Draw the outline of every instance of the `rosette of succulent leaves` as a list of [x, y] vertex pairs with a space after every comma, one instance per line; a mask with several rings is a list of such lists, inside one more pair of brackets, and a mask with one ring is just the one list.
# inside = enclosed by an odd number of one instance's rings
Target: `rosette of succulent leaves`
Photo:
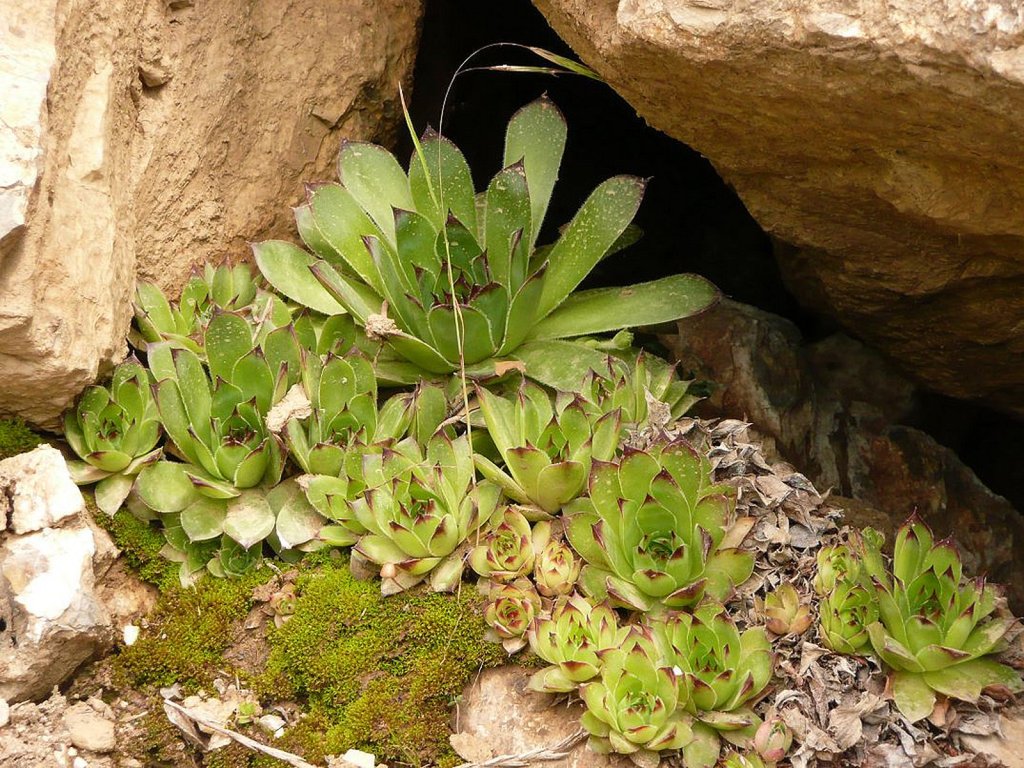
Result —
[[465, 369], [470, 375], [493, 376], [500, 360], [521, 360], [528, 376], [549, 385], [573, 390], [588, 370], [602, 367], [604, 355], [591, 347], [565, 340], [619, 329], [668, 322], [702, 311], [718, 299], [717, 289], [696, 275], [679, 275], [621, 289], [574, 290], [601, 259], [618, 250], [643, 196], [645, 181], [627, 175], [611, 178], [595, 189], [552, 245], [537, 246], [565, 146], [567, 127], [552, 101], [542, 98], [517, 111], [507, 126], [503, 169], [478, 193], [465, 157], [451, 142], [432, 132], [421, 138], [406, 172], [388, 151], [373, 144], [350, 142], [342, 146], [338, 164], [340, 183], [310, 187], [307, 202], [295, 210], [298, 231], [309, 252], [282, 240], [254, 244], [255, 259], [268, 282], [290, 299], [327, 315], [348, 312], [369, 337], [384, 344], [376, 364], [378, 378], [400, 385]]
[[160, 421], [155, 402], [151, 394], [151, 378], [147, 368], [131, 360], [116, 367], [109, 386], [89, 386], [81, 395], [77, 404], [64, 415], [64, 437], [81, 460], [68, 462], [72, 477], [80, 486], [96, 483], [95, 494], [97, 506], [111, 516], [120, 509], [131, 490], [136, 475], [146, 466], [158, 460], [162, 451], [157, 445], [162, 433]]
[[936, 541], [929, 527], [914, 516], [898, 530], [890, 570], [881, 551], [882, 535], [869, 528], [846, 545], [821, 551], [815, 588], [822, 597], [820, 612], [822, 635], [828, 645], [841, 653], [875, 653], [890, 672], [893, 697], [900, 712], [913, 722], [932, 714], [939, 696], [974, 702], [986, 691], [1003, 698], [1024, 690], [1019, 672], [993, 658], [1005, 646], [1004, 637], [1016, 622], [996, 588], [983, 579], [965, 580], [959, 553], [951, 540]]

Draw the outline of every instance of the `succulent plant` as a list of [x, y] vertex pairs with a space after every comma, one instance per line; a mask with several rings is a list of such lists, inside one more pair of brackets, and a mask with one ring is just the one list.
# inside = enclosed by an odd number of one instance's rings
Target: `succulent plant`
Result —
[[766, 768], [773, 763], [767, 763], [760, 755], [755, 752], [751, 753], [742, 753], [734, 751], [729, 751], [722, 759], [720, 763], [721, 768]]
[[684, 748], [693, 741], [692, 718], [683, 710], [687, 697], [685, 683], [674, 667], [663, 663], [650, 642], [642, 638], [605, 653], [599, 678], [580, 685], [580, 694], [587, 708], [581, 719], [581, 725], [590, 733], [589, 746], [599, 753], [614, 752], [629, 755], [637, 764], [645, 767], [657, 764], [659, 751]]
[[487, 638], [501, 643], [508, 654], [512, 655], [527, 645], [527, 634], [536, 616], [541, 611], [541, 600], [532, 583], [527, 578], [520, 578], [510, 583], [496, 582], [486, 582], [481, 589], [487, 594], [487, 602], [484, 609], [484, 618], [489, 627]]
[[552, 524], [547, 521], [538, 521], [533, 528], [533, 549], [535, 554], [533, 579], [539, 593], [545, 597], [551, 598], [570, 594], [574, 589], [579, 576], [582, 564], [571, 548], [552, 534]]
[[249, 264], [211, 266], [207, 263], [201, 271], [193, 274], [184, 287], [177, 303], [173, 305], [156, 285], [143, 281], [137, 284], [134, 308], [137, 334], [133, 342], [138, 348], [147, 343], [168, 343], [174, 346], [187, 348], [202, 356], [202, 332], [217, 311], [244, 312], [254, 311], [273, 317], [275, 327], [289, 324], [291, 315], [283, 301], [276, 296], [260, 289], [262, 283]]
[[482, 577], [499, 582], [510, 582], [528, 574], [533, 570], [535, 557], [532, 532], [529, 521], [518, 510], [506, 508], [497, 524], [484, 534], [479, 545], [472, 550], [469, 557], [469, 562], [474, 571]]
[[750, 527], [745, 520], [732, 521], [731, 498], [724, 487], [711, 485], [709, 464], [684, 440], [656, 444], [648, 451], [628, 451], [617, 463], [595, 462], [589, 482], [589, 495], [566, 506], [568, 540], [586, 562], [579, 579], [584, 592], [598, 600], [608, 597], [620, 606], [642, 611], [685, 608], [698, 603], [705, 594], [721, 600], [750, 576], [753, 566], [752, 554], [736, 549]]
[[[296, 209], [297, 230], [314, 255], [281, 240], [255, 244], [255, 258], [265, 278], [288, 298], [325, 314], [350, 313], [369, 338], [379, 340], [411, 365], [399, 383], [408, 383], [428, 374], [448, 374], [464, 364], [493, 375], [495, 357], [513, 355], [532, 345], [537, 351], [559, 339], [672, 320], [700, 311], [716, 301], [718, 292], [700, 277], [682, 274], [625, 289], [596, 289], [568, 296], [603, 257], [615, 250], [642, 198], [645, 183], [634, 177], [616, 176], [597, 187], [551, 248], [536, 248], [566, 139], [565, 121], [551, 101], [543, 98], [517, 111], [507, 127], [504, 168], [478, 196], [465, 158], [452, 143], [431, 132], [422, 139], [406, 173], [392, 155], [377, 145], [353, 142], [343, 144], [339, 158], [340, 183], [311, 187], [307, 203]], [[565, 344], [556, 369], [577, 382], [590, 365], [577, 365], [576, 345]], [[528, 374], [544, 380], [545, 371], [528, 363]]]
[[239, 495], [240, 491], [265, 483], [272, 485], [279, 480], [283, 467], [282, 450], [265, 423], [270, 407], [283, 397], [291, 377], [297, 375], [299, 350], [293, 337], [284, 328], [280, 346], [268, 344], [266, 351], [255, 344], [250, 323], [240, 315], [222, 312], [212, 319], [205, 335], [209, 374], [198, 355], [188, 349], [163, 344], [150, 346], [150, 366], [156, 378], [156, 401], [164, 428], [180, 455], [190, 463], [187, 473], [202, 493], [213, 498], [231, 498]]
[[95, 494], [97, 506], [111, 516], [120, 509], [131, 490], [135, 477], [143, 467], [159, 458], [161, 451], [157, 446], [161, 431], [156, 405], [151, 395], [149, 374], [143, 366], [132, 360], [116, 367], [109, 387], [91, 386], [83, 392], [75, 408], [69, 410], [64, 419], [65, 439], [82, 461], [70, 461], [68, 465], [75, 482], [81, 485], [96, 483]]
[[784, 758], [787, 754], [792, 744], [794, 734], [782, 719], [770, 719], [763, 722], [758, 728], [755, 734], [752, 745], [757, 755], [766, 762], [773, 765]]
[[689, 391], [691, 382], [678, 379], [676, 367], [641, 351], [638, 355], [625, 359], [612, 355], [607, 356], [602, 366], [588, 372], [580, 389], [582, 396], [606, 412], [619, 409], [623, 425], [628, 428], [634, 428], [648, 424], [652, 419], [660, 427], [680, 419], [699, 399]]
[[388, 447], [363, 456], [363, 475], [367, 489], [351, 503], [354, 519], [369, 532], [358, 539], [354, 552], [381, 567], [382, 593], [393, 594], [415, 585], [429, 575], [431, 587], [436, 591], [451, 591], [461, 579], [465, 554], [463, 549], [469, 537], [488, 524], [498, 507], [500, 488], [488, 482], [474, 483], [472, 451], [465, 435], [452, 440], [441, 433], [428, 442], [425, 453], [411, 438], [395, 448]]
[[146, 511], [160, 520], [167, 543], [162, 552], [168, 559], [181, 563], [180, 578], [183, 585], [191, 584], [205, 572], [221, 577], [241, 576], [256, 566], [264, 559], [263, 543], [267, 542], [280, 554], [293, 550], [305, 551], [322, 545], [317, 535], [324, 521], [308, 503], [294, 479], [287, 480], [268, 491], [263, 488], [234, 489], [235, 496], [217, 497], [209, 495], [212, 487], [195, 481], [195, 467], [170, 461], [161, 461], [145, 466], [136, 480], [135, 490]]
[[553, 515], [584, 490], [593, 459], [608, 461], [614, 456], [620, 435], [620, 417], [617, 410], [604, 414], [581, 398], [562, 397], [555, 399], [542, 386], [524, 380], [514, 398], [506, 398], [481, 387], [476, 390], [488, 432], [506, 465], [504, 471], [480, 453], [474, 458], [483, 476], [500, 485], [510, 498], [524, 505], [526, 514], [537, 519]]
[[529, 642], [535, 654], [552, 665], [531, 676], [530, 689], [544, 692], [571, 692], [581, 684], [599, 675], [602, 655], [623, 645], [630, 630], [626, 627], [619, 627], [615, 613], [606, 603], [595, 605], [580, 595], [574, 594], [557, 601], [549, 617], [535, 619], [529, 633]]
[[822, 597], [819, 603], [819, 628], [821, 640], [825, 646], [838, 653], [850, 655], [864, 654], [870, 650], [870, 641], [867, 628], [878, 619], [878, 607], [874, 590], [856, 582], [838, 581], [829, 593]]
[[289, 419], [284, 428], [290, 453], [305, 473], [316, 475], [341, 476], [349, 447], [356, 438], [368, 443], [374, 439], [377, 429], [377, 397], [376, 380], [370, 362], [357, 354], [345, 358], [328, 356], [324, 363], [319, 356], [303, 351], [301, 366], [303, 400], [309, 404], [308, 415]]
[[895, 542], [891, 575], [881, 564], [880, 535], [872, 531], [860, 538], [860, 553], [878, 605], [878, 620], [866, 625], [873, 650], [892, 671], [892, 692], [897, 707], [911, 721], [921, 720], [933, 711], [937, 694], [973, 702], [988, 688], [1016, 694], [1024, 689], [1019, 672], [989, 657], [1001, 649], [1003, 638], [1015, 622], [1006, 612], [994, 587], [981, 580], [964, 581], [959, 553], [950, 540], [936, 541], [927, 525], [914, 516], [899, 529]]
[[[447, 400], [441, 388], [428, 383], [421, 383], [414, 391], [395, 394], [385, 402], [378, 411], [374, 402], [362, 403], [360, 393], [355, 398], [359, 407], [350, 413], [335, 438], [334, 446], [338, 447], [341, 460], [340, 465], [332, 474], [306, 474], [297, 478], [313, 507], [330, 522], [320, 530], [320, 539], [333, 546], [350, 546], [369, 531], [357, 520], [351, 503], [366, 490], [367, 484], [364, 474], [365, 456], [370, 453], [381, 454], [386, 448], [396, 446], [407, 437], [421, 447], [434, 435], [447, 414]], [[371, 387], [370, 371], [363, 371], [356, 379]]]
[[689, 613], [675, 613], [652, 621], [653, 635], [662, 657], [681, 670], [691, 694], [685, 708], [698, 720], [693, 725], [693, 739], [684, 749], [684, 758], [689, 768], [700, 768], [714, 765], [718, 759], [722, 738], [739, 746], [748, 746], [761, 722], [749, 705], [765, 689], [772, 675], [773, 659], [770, 643], [763, 627], [754, 627], [740, 633], [720, 603], [705, 602]]
[[810, 610], [806, 604], [802, 604], [797, 590], [789, 583], [783, 583], [771, 592], [762, 600], [758, 598], [755, 603], [757, 611], [766, 621], [766, 626], [769, 631], [777, 635], [802, 634], [812, 625], [812, 618]]

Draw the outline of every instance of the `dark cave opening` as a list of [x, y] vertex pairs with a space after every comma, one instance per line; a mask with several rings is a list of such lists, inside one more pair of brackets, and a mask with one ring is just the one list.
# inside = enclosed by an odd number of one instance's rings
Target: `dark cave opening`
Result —
[[[563, 112], [569, 125], [568, 144], [541, 240], [549, 243], [594, 187], [609, 176], [625, 172], [650, 179], [636, 222], [645, 233], [638, 243], [601, 263], [584, 286], [625, 285], [681, 272], [695, 272], [710, 279], [729, 297], [791, 320], [811, 342], [839, 330], [833, 321], [805, 310], [786, 289], [772, 253], [772, 241], [747, 211], [737, 195], [702, 154], [648, 126], [629, 104], [607, 85], [583, 77], [475, 71], [460, 75], [447, 102], [443, 131], [465, 152], [479, 189], [499, 169], [505, 124], [515, 110], [546, 92]], [[536, 46], [576, 59], [529, 0], [483, 3], [466, 0], [428, 0], [410, 107], [415, 126], [437, 125], [444, 95], [452, 75], [465, 58], [483, 46], [504, 41]], [[1019, 461], [1024, 435], [1024, 422], [980, 405], [922, 392], [917, 407], [902, 422], [928, 433], [957, 453], [988, 487], [1024, 511], [1024, 470]], [[541, 65], [545, 62], [523, 51], [504, 47], [487, 50], [473, 60], [473, 67], [502, 64]], [[400, 157], [408, 157], [413, 147], [406, 136], [398, 148]]]

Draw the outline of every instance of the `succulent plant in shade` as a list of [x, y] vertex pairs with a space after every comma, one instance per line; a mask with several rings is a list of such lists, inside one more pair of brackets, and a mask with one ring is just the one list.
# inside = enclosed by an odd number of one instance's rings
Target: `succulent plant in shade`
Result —
[[584, 592], [598, 600], [609, 598], [622, 607], [643, 611], [686, 608], [695, 605], [706, 595], [721, 600], [753, 573], [753, 555], [737, 548], [749, 528], [746, 520], [733, 521], [732, 501], [725, 487], [712, 485], [710, 464], [683, 440], [656, 444], [647, 451], [630, 450], [616, 462], [595, 462], [589, 482], [589, 494], [567, 506], [567, 537], [574, 548], [586, 562], [579, 581]]
[[74, 408], [68, 411], [64, 419], [65, 439], [82, 461], [68, 462], [69, 469], [76, 483], [83, 485], [96, 483], [95, 494], [97, 506], [111, 516], [121, 507], [131, 490], [135, 477], [143, 467], [159, 458], [161, 450], [156, 446], [162, 433], [156, 406], [151, 394], [149, 374], [143, 366], [133, 361], [116, 366], [110, 386], [90, 386], [83, 392]]
[[693, 719], [686, 713], [687, 689], [682, 676], [672, 665], [664, 663], [651, 643], [642, 638], [619, 648], [607, 651], [603, 656], [600, 676], [580, 686], [580, 694], [587, 708], [581, 719], [581, 724], [590, 735], [589, 746], [600, 754], [614, 752], [630, 756], [635, 763], [646, 768], [657, 764], [660, 751], [684, 748], [693, 741]]
[[872, 530], [860, 538], [860, 554], [878, 606], [878, 620], [866, 625], [872, 649], [892, 671], [892, 692], [897, 707], [911, 721], [921, 720], [934, 710], [937, 694], [973, 702], [987, 689], [1013, 694], [1024, 690], [1020, 673], [990, 657], [1003, 648], [1003, 638], [1016, 621], [1006, 611], [995, 588], [982, 579], [964, 581], [960, 556], [951, 540], [936, 541], [927, 525], [914, 516], [899, 529], [894, 546], [891, 575], [881, 564], [880, 536]]
[[755, 606], [759, 615], [765, 619], [767, 629], [777, 635], [802, 634], [812, 625], [812, 618], [809, 606], [801, 602], [799, 594], [791, 583], [783, 583], [770, 593], [763, 599], [756, 599]]
[[691, 695], [685, 707], [697, 719], [693, 726], [693, 739], [684, 749], [684, 759], [688, 768], [708, 768], [718, 761], [722, 738], [739, 746], [748, 746], [761, 723], [750, 706], [768, 685], [774, 665], [769, 639], [763, 627], [751, 627], [741, 634], [720, 603], [705, 602], [689, 613], [674, 613], [652, 621], [654, 639], [663, 658], [681, 670]]
[[851, 583], [845, 580], [837, 582], [829, 593], [821, 597], [819, 604], [819, 632], [822, 643], [835, 652], [850, 655], [864, 654], [870, 651], [870, 641], [867, 628], [878, 619], [878, 605], [873, 589], [859, 583]]
[[281, 478], [283, 459], [280, 446], [267, 427], [266, 418], [273, 404], [280, 400], [298, 371], [299, 350], [294, 338], [283, 328], [284, 335], [275, 338], [263, 348], [256, 346], [251, 323], [239, 314], [220, 313], [211, 320], [204, 337], [209, 369], [194, 351], [165, 344], [150, 346], [150, 366], [156, 378], [156, 401], [164, 429], [181, 457], [190, 463], [185, 471], [202, 494], [221, 499], [237, 497], [241, 491], [265, 483], [272, 486]]
[[[370, 338], [378, 339], [407, 364], [392, 374], [396, 383], [410, 383], [428, 374], [446, 374], [458, 370], [461, 362], [483, 373], [495, 373], [495, 358], [517, 356], [525, 360], [528, 374], [555, 386], [565, 377], [577, 382], [590, 365], [590, 351], [560, 339], [673, 320], [702, 310], [717, 301], [717, 291], [697, 275], [678, 275], [623, 289], [596, 289], [569, 296], [600, 260], [616, 249], [643, 196], [644, 182], [632, 176], [616, 176], [597, 187], [551, 247], [536, 247], [565, 144], [566, 124], [556, 107], [544, 97], [515, 113], [507, 128], [504, 167], [478, 195], [465, 157], [451, 142], [431, 132], [420, 141], [406, 173], [391, 153], [376, 145], [348, 141], [338, 156], [340, 183], [311, 187], [307, 203], [296, 209], [297, 229], [312, 254], [284, 241], [269, 241], [254, 245], [255, 258], [265, 278], [288, 298], [326, 314], [350, 313]], [[562, 345], [557, 357], [550, 356], [550, 344]]]
[[505, 464], [504, 471], [480, 453], [475, 457], [478, 468], [485, 477], [499, 485], [510, 498], [524, 506], [524, 512], [533, 518], [543, 518], [554, 514], [583, 491], [593, 460], [610, 460], [616, 452], [621, 429], [619, 411], [604, 413], [579, 397], [552, 397], [542, 386], [524, 380], [517, 393], [510, 399], [478, 387], [477, 393], [487, 430]]
[[542, 596], [552, 598], [569, 594], [574, 590], [581, 569], [582, 563], [569, 546], [553, 535], [551, 522], [539, 521], [533, 526], [533, 549], [535, 554], [533, 578], [538, 591]]
[[204, 571], [219, 577], [240, 576], [257, 566], [264, 557], [264, 543], [268, 543], [279, 555], [319, 548], [318, 532], [325, 521], [309, 504], [295, 480], [288, 480], [269, 490], [261, 487], [232, 490], [233, 496], [210, 496], [211, 486], [195, 482], [194, 467], [176, 462], [160, 461], [145, 467], [138, 476], [134, 489], [148, 514], [160, 520], [167, 543], [162, 552], [168, 559], [180, 563], [180, 580], [183, 585], [192, 584]]
[[363, 455], [363, 474], [366, 490], [351, 503], [355, 520], [369, 532], [360, 537], [354, 548], [357, 555], [380, 566], [383, 594], [394, 594], [415, 585], [429, 576], [430, 587], [436, 591], [451, 591], [461, 579], [467, 541], [483, 526], [488, 525], [498, 507], [500, 489], [487, 481], [474, 483], [472, 451], [465, 435], [452, 440], [440, 433], [428, 441], [425, 452], [410, 438], [395, 448], [388, 448]]
[[605, 603], [595, 605], [577, 593], [557, 601], [549, 617], [535, 619], [529, 633], [530, 645], [536, 655], [553, 665], [539, 671], [530, 678], [530, 689], [544, 692], [572, 692], [580, 684], [598, 676], [602, 663], [601, 658], [606, 652], [622, 647], [630, 630], [626, 627], [619, 627], [615, 612]]
[[535, 557], [532, 532], [529, 521], [517, 510], [507, 507], [498, 522], [480, 538], [480, 544], [471, 550], [469, 562], [474, 571], [482, 577], [499, 582], [509, 582], [527, 575], [533, 570]]
[[660, 359], [641, 352], [634, 357], [623, 358], [612, 355], [606, 357], [603, 365], [588, 372], [580, 388], [582, 396], [605, 411], [619, 410], [624, 427], [634, 428], [646, 425], [652, 421], [660, 427], [680, 419], [700, 398], [689, 392], [691, 381], [679, 379], [675, 367]]
[[484, 582], [480, 590], [486, 594], [487, 600], [484, 610], [484, 618], [489, 627], [487, 638], [495, 642], [500, 642], [508, 654], [512, 655], [525, 647], [528, 641], [527, 634], [535, 619], [541, 610], [541, 600], [530, 580], [526, 578], [521, 578], [509, 583], [499, 582]]

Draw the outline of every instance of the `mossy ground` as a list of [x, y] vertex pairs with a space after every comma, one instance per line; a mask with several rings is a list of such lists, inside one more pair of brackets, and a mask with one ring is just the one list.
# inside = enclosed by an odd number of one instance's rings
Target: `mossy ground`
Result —
[[18, 419], [2, 418], [0, 422], [0, 460], [31, 450], [45, 440], [37, 434], [22, 421]]
[[[391, 765], [449, 765], [459, 762], [448, 742], [451, 707], [478, 670], [508, 662], [503, 649], [482, 639], [485, 628], [475, 587], [467, 582], [458, 595], [434, 594], [419, 589], [384, 599], [378, 581], [359, 581], [350, 575], [346, 558], [324, 554], [307, 557], [298, 567], [296, 611], [280, 629], [271, 622], [252, 631], [242, 628], [253, 604], [253, 589], [273, 575], [268, 568], [241, 580], [204, 579], [194, 588], [183, 589], [177, 582], [177, 567], [157, 555], [163, 542], [159, 532], [122, 510], [112, 519], [97, 514], [133, 568], [161, 589], [161, 598], [138, 642], [111, 660], [113, 677], [120, 685], [145, 691], [179, 682], [185, 690], [211, 689], [215, 676], [238, 675], [243, 685], [254, 691], [265, 706], [285, 701], [299, 702], [305, 715], [273, 744], [298, 753], [314, 764], [323, 764], [324, 756], [359, 747]], [[263, 633], [269, 654], [264, 668], [256, 672], [232, 669], [223, 657], [242, 632]], [[219, 768], [253, 768], [280, 764], [234, 747], [205, 755], [202, 765]], [[168, 732], [154, 723], [152, 745], [141, 745], [150, 758], [166, 750]]]

